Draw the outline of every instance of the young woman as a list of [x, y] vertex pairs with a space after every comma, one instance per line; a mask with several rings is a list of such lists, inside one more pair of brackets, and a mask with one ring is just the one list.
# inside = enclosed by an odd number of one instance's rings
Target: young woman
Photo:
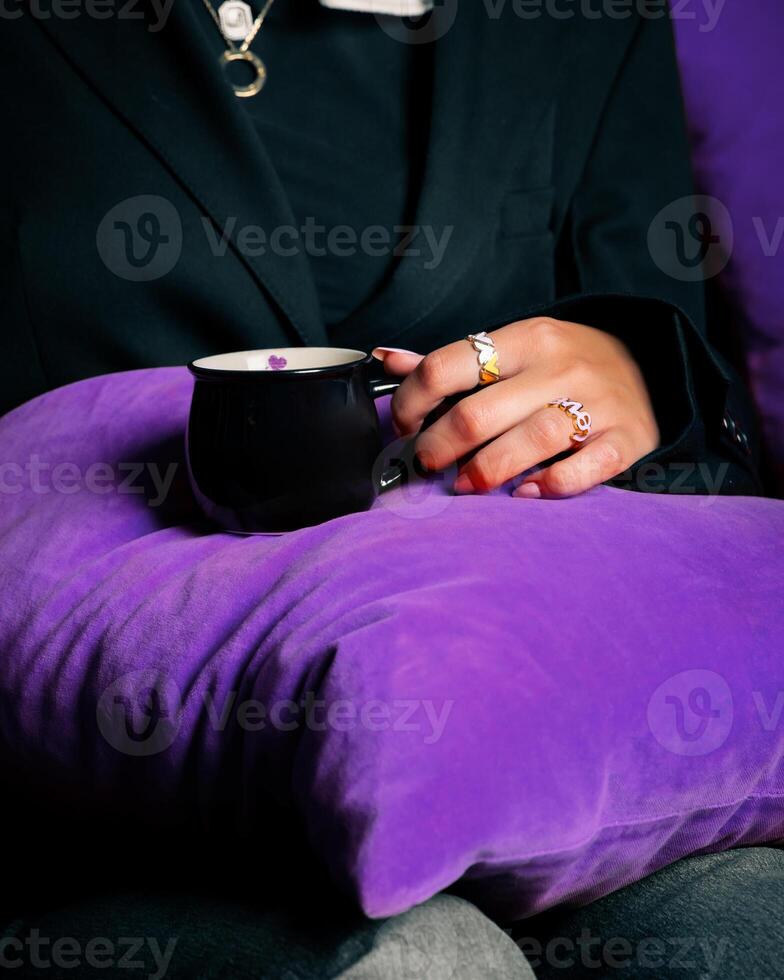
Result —
[[[296, 343], [407, 348], [427, 355], [394, 401], [401, 426], [410, 431], [443, 395], [477, 385], [478, 355], [462, 338], [495, 326], [500, 382], [464, 401], [428, 440], [434, 466], [490, 441], [461, 479], [461, 489], [483, 489], [572, 447], [574, 454], [528, 483], [523, 493], [574, 493], [626, 471], [630, 487], [689, 489], [755, 493], [753, 421], [744, 390], [707, 338], [701, 275], [694, 262], [715, 236], [697, 216], [671, 210], [692, 190], [670, 25], [662, 5], [628, 17], [567, 4], [559, 17], [549, 5], [442, 4], [420, 25], [396, 17], [325, 9], [314, 0], [281, 0], [243, 15], [201, 3], [116, 9], [112, 17], [61, 17], [57, 6], [18, 7], [9, 23], [3, 53], [6, 138], [14, 153], [5, 155], [2, 290], [13, 344], [2, 364], [2, 408], [88, 374], [185, 361], [205, 353]], [[592, 439], [574, 442], [574, 417], [547, 402], [565, 395], [590, 415]], [[393, 354], [390, 371], [409, 371], [415, 360]]]
[[[42, 1], [6, 5], [0, 60], [7, 153], [2, 156], [1, 291], [7, 344], [0, 366], [0, 412], [59, 385], [104, 372], [185, 362], [213, 352], [301, 344], [374, 348], [390, 373], [408, 376], [393, 400], [399, 429], [415, 434], [426, 414], [450, 395], [471, 391], [418, 441], [423, 462], [438, 469], [469, 457], [455, 481], [457, 492], [484, 491], [526, 472], [518, 497], [571, 495], [613, 478], [633, 490], [759, 493], [753, 413], [741, 382], [710, 340], [699, 261], [721, 243], [708, 218], [690, 207], [691, 180], [671, 31], [664, 5], [441, 3], [420, 18], [418, 4], [373, 0], [366, 11], [330, 9], [314, 0], [214, 4], [209, 0], [73, 8]], [[458, 975], [524, 976], [525, 962], [477, 911], [456, 901], [431, 905], [398, 925], [409, 943], [431, 928], [433, 955], [448, 956], [453, 933], [476, 940]], [[726, 864], [695, 859], [678, 867], [707, 894], [714, 894]], [[225, 943], [208, 931], [191, 936], [191, 963]], [[377, 941], [366, 927], [342, 927], [357, 954]], [[633, 889], [619, 919], [645, 921], [645, 902]], [[409, 976], [399, 959], [382, 957], [373, 976]], [[252, 940], [244, 948], [249, 976], [270, 942]]]

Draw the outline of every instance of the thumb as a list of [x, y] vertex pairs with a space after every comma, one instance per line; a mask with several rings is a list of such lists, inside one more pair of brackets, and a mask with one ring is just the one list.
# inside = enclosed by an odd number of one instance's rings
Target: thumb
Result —
[[406, 376], [412, 372], [422, 360], [424, 355], [403, 349], [382, 347], [377, 347], [372, 352], [373, 357], [383, 362], [385, 370], [388, 374], [395, 376]]

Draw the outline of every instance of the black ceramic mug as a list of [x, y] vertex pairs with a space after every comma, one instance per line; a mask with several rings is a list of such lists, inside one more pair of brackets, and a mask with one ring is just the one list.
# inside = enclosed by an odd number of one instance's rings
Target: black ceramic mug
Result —
[[369, 508], [379, 492], [399, 482], [403, 474], [401, 467], [383, 468], [379, 419], [373, 399], [396, 389], [401, 381], [385, 377], [382, 364], [366, 353], [352, 349], [304, 347], [248, 351], [204, 357], [188, 365], [195, 381], [186, 441], [190, 483], [203, 513], [226, 530], [247, 533], [273, 533], [311, 526], [339, 516]]

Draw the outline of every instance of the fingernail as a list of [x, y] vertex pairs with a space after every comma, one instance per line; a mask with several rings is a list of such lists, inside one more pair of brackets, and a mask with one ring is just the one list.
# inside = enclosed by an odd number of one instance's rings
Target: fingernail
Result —
[[514, 492], [513, 495], [517, 497], [528, 498], [542, 498], [541, 490], [538, 484], [534, 482], [522, 483]]
[[416, 466], [420, 475], [425, 476], [437, 470], [436, 459], [434, 455], [426, 449], [418, 448], [415, 454]]
[[416, 352], [404, 349], [389, 347], [377, 347], [372, 350], [372, 356], [377, 359], [383, 361], [388, 354], [393, 353], [398, 353], [416, 356], [421, 356]]
[[474, 487], [469, 476], [464, 473], [458, 475], [453, 487], [455, 493], [461, 494], [462, 493], [469, 493], [473, 491]]

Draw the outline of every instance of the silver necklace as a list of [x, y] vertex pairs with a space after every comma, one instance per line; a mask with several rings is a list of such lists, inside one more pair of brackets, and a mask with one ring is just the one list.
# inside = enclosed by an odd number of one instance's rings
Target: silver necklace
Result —
[[[249, 50], [261, 27], [274, 0], [268, 0], [254, 21], [250, 6], [242, 0], [225, 0], [216, 11], [209, 0], [202, 0], [221, 34], [228, 46], [221, 56], [220, 62], [223, 68], [234, 62], [242, 61], [248, 64], [255, 72], [255, 77], [250, 84], [241, 86], [231, 83], [236, 96], [242, 98], [252, 97], [261, 90], [267, 80], [267, 68], [259, 57]], [[239, 45], [234, 43], [240, 41]]]

